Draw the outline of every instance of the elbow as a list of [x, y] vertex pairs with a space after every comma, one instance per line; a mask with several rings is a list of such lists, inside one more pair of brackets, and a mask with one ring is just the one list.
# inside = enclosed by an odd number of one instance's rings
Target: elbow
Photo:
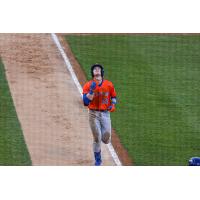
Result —
[[83, 96], [83, 100], [84, 106], [88, 106], [91, 100], [87, 97], [87, 94], [84, 94]]
[[112, 104], [117, 104], [117, 100], [116, 97], [113, 97], [111, 101], [112, 101]]

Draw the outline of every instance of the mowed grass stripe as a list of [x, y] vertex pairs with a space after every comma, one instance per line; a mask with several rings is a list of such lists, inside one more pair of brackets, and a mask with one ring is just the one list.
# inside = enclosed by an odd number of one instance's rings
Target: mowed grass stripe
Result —
[[2, 62], [0, 58], [0, 165], [4, 165], [5, 166], [10, 165], [14, 166], [25, 165], [31, 165], [31, 161], [29, 153], [27, 149], [21, 128], [17, 116], [9, 88], [6, 78], [5, 74], [5, 70]]
[[90, 78], [90, 65], [97, 62], [102, 63], [105, 67], [106, 78], [110, 79], [114, 84], [118, 93], [118, 99], [117, 112], [112, 114], [112, 123], [125, 147], [134, 161], [134, 165], [187, 165], [189, 157], [196, 156], [200, 156], [200, 127], [199, 123], [200, 119], [200, 91], [199, 87], [200, 83], [200, 36], [185, 35], [99, 35], [87, 35], [77, 36], [69, 35], [65, 37], [69, 43], [77, 59], [85, 71], [89, 80]]

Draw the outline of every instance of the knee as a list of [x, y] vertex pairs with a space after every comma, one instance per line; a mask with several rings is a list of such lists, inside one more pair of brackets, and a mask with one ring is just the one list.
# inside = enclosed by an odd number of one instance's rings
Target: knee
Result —
[[104, 144], [109, 144], [110, 140], [102, 140]]
[[94, 142], [96, 143], [100, 143], [101, 141], [100, 137], [96, 136], [95, 138], [94, 136]]
[[105, 132], [102, 137], [102, 142], [106, 144], [108, 144], [110, 141], [110, 135], [112, 135], [108, 132]]

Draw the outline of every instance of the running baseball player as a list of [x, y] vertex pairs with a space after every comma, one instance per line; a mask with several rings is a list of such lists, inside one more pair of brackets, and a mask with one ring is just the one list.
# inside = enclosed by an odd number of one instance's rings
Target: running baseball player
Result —
[[93, 136], [93, 147], [95, 162], [95, 166], [99, 166], [102, 164], [101, 153], [101, 141], [106, 144], [108, 144], [111, 140], [111, 125], [110, 112], [114, 112], [115, 110], [115, 106], [117, 102], [115, 89], [113, 85], [110, 81], [104, 79], [104, 69], [102, 65], [98, 64], [95, 64], [91, 66], [91, 72], [92, 80], [91, 80], [84, 85], [83, 90], [83, 102], [85, 106], [88, 106], [89, 110], [89, 122]]

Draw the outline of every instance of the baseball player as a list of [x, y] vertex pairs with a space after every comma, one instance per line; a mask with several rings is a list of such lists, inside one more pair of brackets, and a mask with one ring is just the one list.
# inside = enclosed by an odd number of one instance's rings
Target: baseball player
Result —
[[89, 123], [92, 131], [93, 137], [93, 147], [95, 162], [95, 166], [100, 166], [102, 162], [101, 155], [101, 141], [106, 144], [108, 144], [111, 140], [111, 125], [110, 112], [114, 112], [115, 110], [115, 106], [117, 102], [115, 89], [113, 85], [110, 81], [104, 79], [104, 69], [102, 65], [98, 64], [95, 64], [91, 66], [91, 72], [92, 80], [91, 80], [84, 85], [83, 90], [83, 102], [85, 106], [88, 106], [89, 110]]

